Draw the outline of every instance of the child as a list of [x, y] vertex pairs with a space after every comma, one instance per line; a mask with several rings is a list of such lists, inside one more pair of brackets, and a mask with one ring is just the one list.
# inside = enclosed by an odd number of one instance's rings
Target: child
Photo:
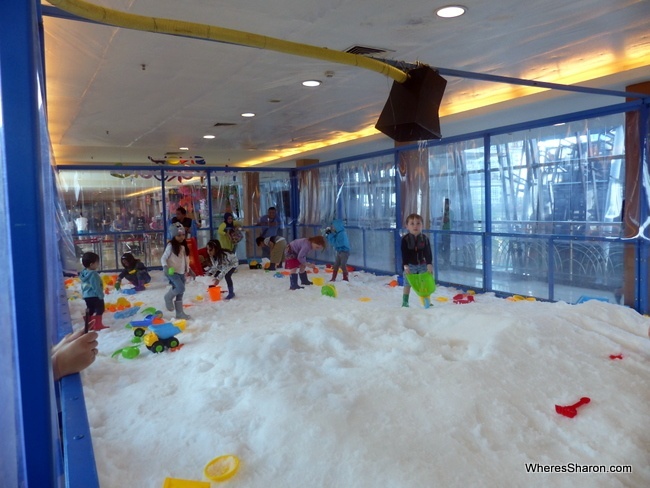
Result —
[[298, 285], [298, 275], [300, 276], [301, 284], [306, 285], [313, 285], [308, 279], [306, 271], [307, 264], [306, 257], [309, 252], [313, 250], [322, 250], [326, 247], [325, 239], [321, 236], [313, 236], [315, 237], [297, 239], [291, 242], [285, 249], [285, 268], [291, 271], [290, 278], [290, 291], [304, 288]]
[[189, 249], [185, 239], [185, 229], [181, 223], [176, 223], [171, 225], [169, 231], [171, 238], [166, 247], [161, 259], [164, 273], [171, 285], [171, 289], [164, 296], [165, 303], [167, 310], [176, 312], [176, 319], [190, 319], [191, 317], [183, 312], [183, 295], [185, 291], [186, 273], [193, 277], [196, 276], [189, 266]]
[[150, 282], [151, 278], [145, 265], [139, 260], [134, 257], [132, 253], [127, 252], [121, 256], [121, 263], [124, 268], [122, 272], [119, 275], [115, 285], [115, 289], [119, 290], [121, 286], [121, 280], [124, 278], [135, 286], [135, 291], [142, 291], [146, 288], [144, 285]]
[[207, 244], [207, 249], [211, 262], [211, 266], [206, 268], [207, 274], [214, 277], [214, 284], [218, 285], [221, 279], [225, 278], [229, 292], [225, 299], [229, 300], [235, 297], [234, 288], [232, 280], [232, 275], [235, 271], [239, 263], [237, 256], [233, 253], [223, 249], [218, 240], [210, 240]]
[[264, 250], [263, 251], [268, 249], [268, 256], [270, 260], [270, 265], [268, 269], [272, 271], [281, 265], [287, 243], [285, 238], [281, 236], [276, 236], [266, 237], [260, 236], [256, 238], [256, 245]]
[[241, 230], [241, 223], [234, 221], [233, 213], [227, 212], [224, 215], [224, 220], [217, 229], [218, 239], [223, 249], [230, 252], [235, 252], [236, 245], [243, 237]]
[[86, 303], [87, 309], [86, 314], [89, 318], [89, 330], [98, 331], [109, 327], [103, 325], [102, 321], [102, 317], [105, 307], [104, 300], [103, 283], [101, 278], [96, 270], [101, 262], [98, 254], [91, 252], [85, 252], [82, 256], [82, 263], [85, 269], [81, 271], [80, 275], [82, 295]]
[[332, 226], [325, 229], [325, 236], [328, 242], [336, 251], [336, 255], [331, 282], [335, 282], [339, 268], [343, 271], [343, 280], [348, 281], [347, 261], [349, 256], [350, 249], [350, 245], [348, 237], [344, 227], [343, 221], [339, 219], [332, 220]]
[[[410, 214], [406, 219], [406, 226], [409, 232], [401, 238], [401, 250], [404, 273], [404, 286], [402, 307], [409, 307], [409, 296], [411, 288], [406, 278], [407, 274], [417, 274], [427, 272], [433, 274], [432, 257], [432, 251], [429, 239], [426, 235], [422, 234], [423, 221], [421, 216], [417, 214]], [[430, 307], [430, 300], [427, 296], [424, 300], [425, 309]]]

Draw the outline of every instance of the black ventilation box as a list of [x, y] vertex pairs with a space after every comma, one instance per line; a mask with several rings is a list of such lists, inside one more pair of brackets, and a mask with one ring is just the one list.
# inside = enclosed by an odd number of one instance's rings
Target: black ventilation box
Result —
[[409, 78], [403, 83], [394, 82], [388, 99], [381, 113], [375, 128], [398, 142], [406, 142], [442, 138], [438, 112], [447, 82], [438, 72], [427, 66], [422, 66], [408, 71]]

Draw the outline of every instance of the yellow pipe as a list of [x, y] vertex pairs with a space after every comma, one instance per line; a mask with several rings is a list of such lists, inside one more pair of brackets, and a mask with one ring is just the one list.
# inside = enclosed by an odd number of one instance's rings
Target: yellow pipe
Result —
[[298, 43], [230, 29], [198, 23], [151, 17], [127, 13], [99, 6], [80, 0], [48, 0], [48, 2], [67, 12], [86, 19], [101, 23], [129, 29], [173, 35], [215, 41], [265, 49], [293, 55], [329, 61], [335, 63], [356, 66], [383, 74], [400, 83], [405, 82], [408, 78], [407, 73], [386, 63], [362, 55], [358, 55], [305, 44]]

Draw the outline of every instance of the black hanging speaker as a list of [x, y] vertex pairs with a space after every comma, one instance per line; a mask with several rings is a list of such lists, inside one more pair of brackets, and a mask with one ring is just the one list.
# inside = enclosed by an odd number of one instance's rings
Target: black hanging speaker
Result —
[[440, 124], [438, 112], [447, 82], [438, 72], [427, 66], [422, 66], [408, 71], [408, 79], [402, 83], [395, 81], [391, 89], [389, 97], [374, 127], [396, 141], [401, 142], [415, 141], [441, 138]]

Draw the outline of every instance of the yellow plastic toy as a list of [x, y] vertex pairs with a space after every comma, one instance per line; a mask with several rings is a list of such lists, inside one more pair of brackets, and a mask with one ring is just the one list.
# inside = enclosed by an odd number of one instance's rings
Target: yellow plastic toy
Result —
[[369, 297], [361, 297], [360, 296], [359, 301], [364, 302], [370, 302], [371, 300], [371, 298]]
[[438, 296], [440, 297], [436, 297], [436, 300], [440, 302], [447, 302], [449, 300], [448, 297], [442, 296]]
[[210, 480], [218, 482], [227, 480], [236, 474], [240, 463], [239, 458], [234, 455], [231, 454], [220, 456], [214, 459], [207, 464], [204, 469], [204, 475]]
[[164, 483], [163, 488], [210, 488], [210, 482], [181, 479], [173, 478], [166, 478]]
[[325, 281], [323, 277], [316, 277], [312, 278], [312, 283], [315, 285], [319, 286], [323, 286]]

